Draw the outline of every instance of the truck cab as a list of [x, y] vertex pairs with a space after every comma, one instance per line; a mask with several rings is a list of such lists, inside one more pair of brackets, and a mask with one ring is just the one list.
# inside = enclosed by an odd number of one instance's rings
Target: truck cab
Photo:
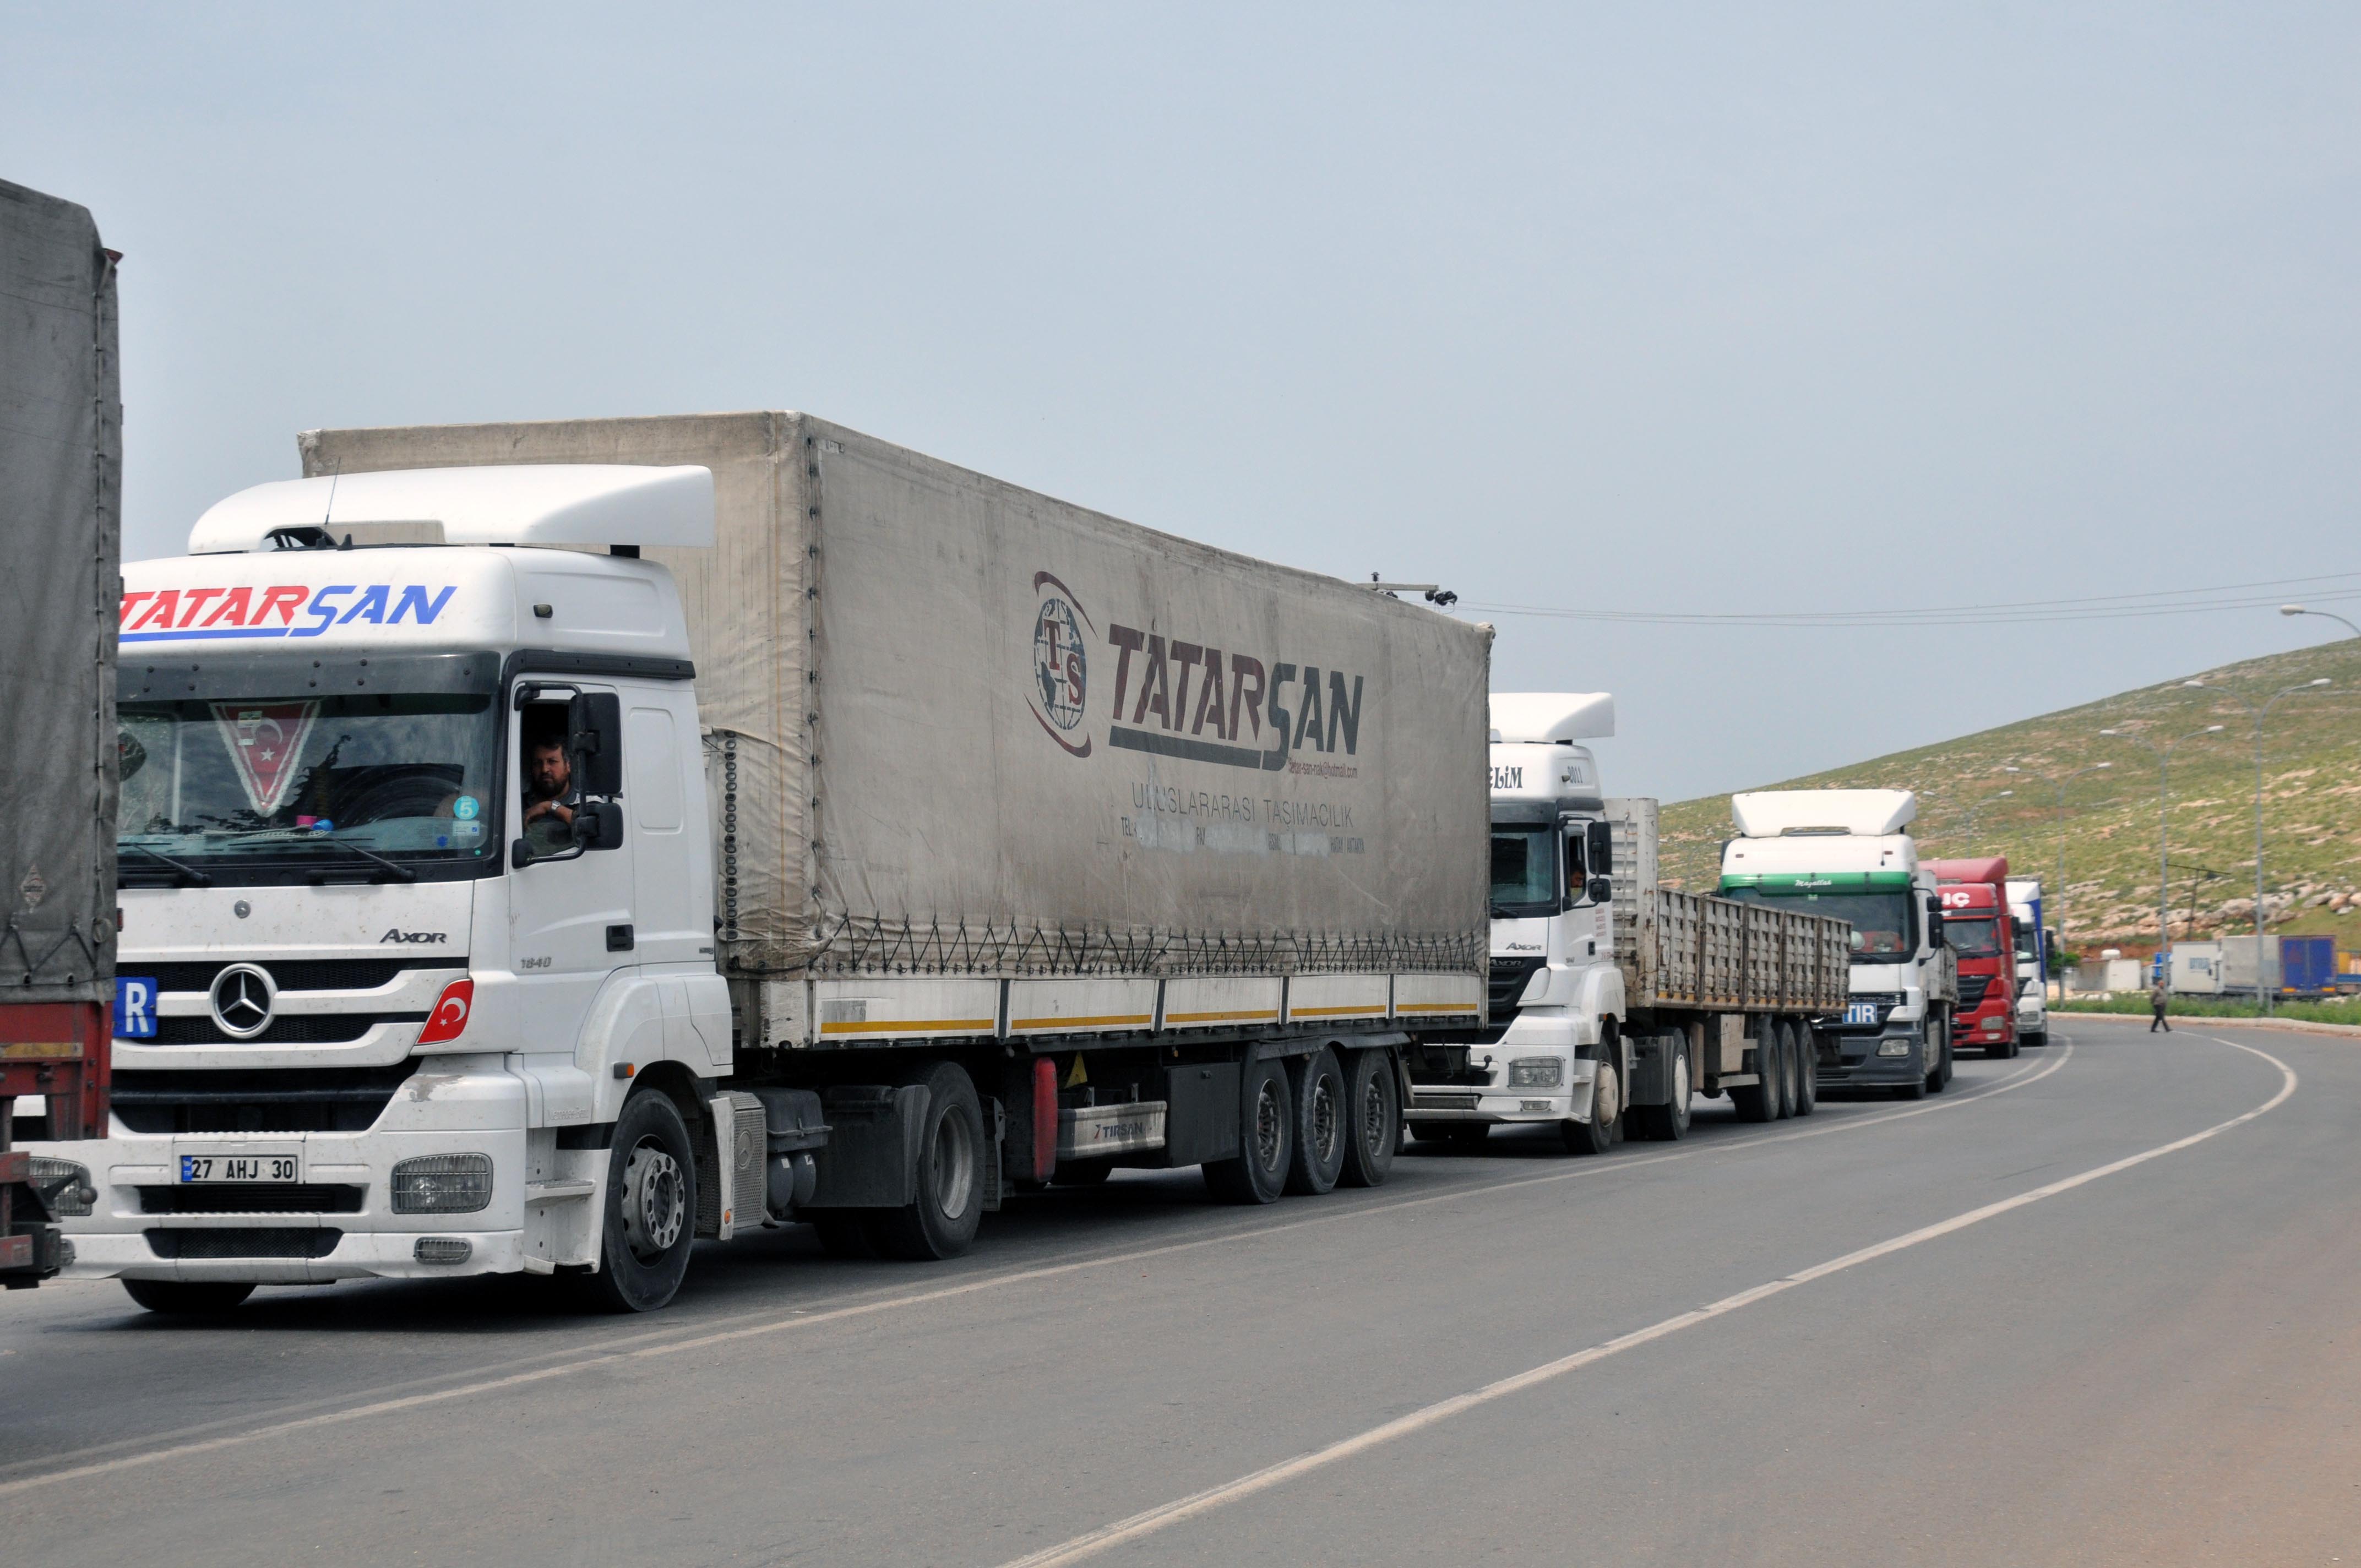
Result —
[[1488, 1024], [1480, 1030], [1440, 1036], [1413, 1055], [1408, 1121], [1415, 1136], [1439, 1142], [1478, 1140], [1494, 1125], [1557, 1124], [1578, 1142], [1596, 1120], [1613, 1124], [1623, 1107], [1620, 1054], [1602, 1051], [1626, 1011], [1612, 926], [1612, 833], [1596, 758], [1578, 740], [1613, 735], [1614, 702], [1609, 694], [1495, 694], [1490, 698], [1491, 892]]
[[1943, 909], [1945, 936], [1958, 960], [1959, 1007], [1955, 1017], [1956, 1045], [1979, 1047], [1987, 1057], [2012, 1058], [2019, 1052], [2016, 1026], [2017, 965], [2006, 894], [2007, 866], [2004, 857], [1938, 860], [1925, 865], [1936, 875]]
[[1953, 1072], [1950, 1011], [1957, 995], [1954, 961], [1944, 938], [1934, 876], [1921, 866], [1907, 826], [1916, 817], [1915, 794], [1905, 790], [1813, 790], [1740, 793], [1731, 798], [1738, 836], [1724, 847], [1719, 887], [1723, 897], [1776, 905], [1849, 920], [1853, 927], [1849, 1000], [1843, 1011], [1814, 1021], [1823, 1089], [1892, 1088], [1911, 1095], [1941, 1091]]
[[[711, 855], [693, 674], [677, 589], [638, 543], [710, 543], [713, 488], [705, 468], [547, 467], [381, 474], [261, 486], [220, 502], [196, 524], [188, 556], [126, 565], [120, 632], [122, 973], [156, 981], [155, 1035], [117, 1043], [112, 1135], [41, 1151], [87, 1167], [95, 1202], [71, 1228], [78, 1276], [124, 1277], [142, 1302], [178, 1310], [276, 1283], [618, 1265], [599, 1249], [618, 1108], [635, 1085], [661, 1084], [689, 1123], [732, 1058], [730, 1001], [714, 959]], [[624, 1163], [631, 1247], [676, 1234], [681, 1150], [656, 1141]]]

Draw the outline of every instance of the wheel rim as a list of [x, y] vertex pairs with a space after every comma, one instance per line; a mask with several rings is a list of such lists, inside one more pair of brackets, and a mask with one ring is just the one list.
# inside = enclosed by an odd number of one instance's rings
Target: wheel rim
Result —
[[1672, 1109], [1675, 1117], [1686, 1116], [1690, 1092], [1686, 1050], [1676, 1045], [1672, 1050]]
[[1311, 1125], [1313, 1153], [1323, 1167], [1333, 1161], [1338, 1150], [1340, 1121], [1334, 1083], [1327, 1077], [1323, 1075], [1316, 1078], [1312, 1088]]
[[1279, 1094], [1275, 1084], [1266, 1080], [1259, 1089], [1257, 1101], [1254, 1133], [1257, 1156], [1260, 1168], [1266, 1171], [1276, 1170], [1281, 1164], [1284, 1146], [1284, 1128]]
[[652, 1137], [635, 1146], [625, 1166], [621, 1205], [627, 1242], [635, 1256], [642, 1262], [653, 1262], [670, 1250], [679, 1241], [686, 1215], [686, 1183], [681, 1165]]
[[1593, 1122], [1599, 1127], [1611, 1126], [1620, 1114], [1620, 1088], [1619, 1076], [1611, 1064], [1601, 1060], [1595, 1077]]
[[937, 1123], [932, 1146], [932, 1187], [937, 1207], [947, 1219], [956, 1220], [962, 1217], [974, 1190], [973, 1157], [976, 1140], [964, 1116], [955, 1109], [946, 1113]]
[[1367, 1082], [1363, 1099], [1361, 1122], [1364, 1146], [1373, 1151], [1382, 1149], [1390, 1133], [1389, 1119], [1387, 1114], [1387, 1100], [1382, 1081], [1373, 1075]]

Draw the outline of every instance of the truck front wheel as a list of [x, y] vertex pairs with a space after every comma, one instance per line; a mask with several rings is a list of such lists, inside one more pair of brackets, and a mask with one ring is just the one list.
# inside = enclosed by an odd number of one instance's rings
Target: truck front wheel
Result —
[[1644, 1136], [1658, 1141], [1678, 1141], [1690, 1127], [1692, 1087], [1686, 1042], [1676, 1035], [1664, 1038], [1658, 1047], [1667, 1052], [1665, 1073], [1669, 1087], [1669, 1098], [1664, 1105], [1634, 1106], [1630, 1113], [1633, 1126]]
[[1807, 1021], [1795, 1020], [1788, 1025], [1796, 1064], [1795, 1092], [1791, 1110], [1795, 1116], [1808, 1116], [1816, 1110], [1817, 1096], [1818, 1044], [1817, 1035]]
[[605, 1197], [600, 1264], [588, 1282], [593, 1301], [610, 1311], [655, 1311], [670, 1302], [684, 1279], [694, 1242], [696, 1202], [696, 1163], [690, 1138], [680, 1111], [664, 1093], [650, 1089], [635, 1092], [624, 1103], [612, 1137]]
[[969, 1075], [955, 1063], [939, 1062], [921, 1080], [928, 1090], [928, 1105], [919, 1136], [914, 1201], [900, 1208], [874, 1212], [871, 1217], [873, 1241], [885, 1256], [912, 1261], [947, 1259], [968, 1252], [981, 1223], [986, 1174], [981, 1102]]
[[1599, 1155], [1608, 1152], [1618, 1139], [1623, 1109], [1623, 1091], [1617, 1042], [1612, 1036], [1602, 1041], [1594, 1076], [1592, 1114], [1588, 1123], [1568, 1121], [1559, 1125], [1566, 1148], [1578, 1155]]

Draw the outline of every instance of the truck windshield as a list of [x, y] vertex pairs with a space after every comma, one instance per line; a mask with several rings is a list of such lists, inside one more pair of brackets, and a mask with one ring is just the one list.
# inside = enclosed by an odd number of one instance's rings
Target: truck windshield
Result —
[[235, 877], [273, 866], [295, 879], [325, 871], [339, 877], [366, 875], [388, 860], [467, 874], [492, 858], [496, 718], [488, 694], [371, 694], [337, 696], [122, 701], [119, 707], [121, 876], [144, 880], [181, 875], [192, 863]]
[[1547, 917], [1557, 913], [1556, 850], [1560, 836], [1553, 826], [1495, 825], [1492, 829], [1490, 912], [1492, 918]]
[[1946, 939], [1961, 959], [1998, 957], [2002, 951], [1995, 920], [1988, 916], [1978, 918], [1947, 917], [1944, 928]]
[[1821, 893], [1748, 886], [1726, 890], [1722, 895], [1741, 902], [1774, 902], [1809, 913], [1846, 920], [1851, 924], [1862, 943], [1851, 955], [1855, 963], [1902, 963], [1916, 952], [1916, 934], [1913, 918], [1914, 894], [1902, 890]]

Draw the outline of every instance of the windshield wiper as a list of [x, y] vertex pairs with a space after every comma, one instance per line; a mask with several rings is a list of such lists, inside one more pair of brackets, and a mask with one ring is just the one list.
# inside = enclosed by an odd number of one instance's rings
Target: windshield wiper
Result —
[[[405, 883], [417, 882], [417, 873], [413, 869], [356, 844], [323, 835], [311, 840], [362, 858], [376, 864], [397, 880]], [[317, 876], [324, 873], [313, 873]]]
[[148, 846], [134, 842], [119, 841], [118, 850], [128, 849], [147, 855], [173, 871], [180, 886], [210, 887], [214, 880], [211, 875]]

